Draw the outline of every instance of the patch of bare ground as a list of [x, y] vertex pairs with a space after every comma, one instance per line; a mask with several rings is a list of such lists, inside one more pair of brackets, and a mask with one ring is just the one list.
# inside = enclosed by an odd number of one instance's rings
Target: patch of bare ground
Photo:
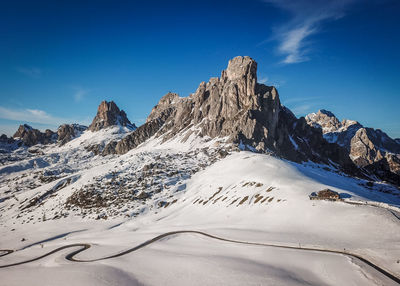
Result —
[[168, 208], [167, 207], [172, 205], [177, 202], [177, 199], [176, 199], [171, 202], [166, 202], [164, 206], [164, 208]]
[[270, 192], [276, 188], [274, 187], [269, 187], [266, 191], [266, 192]]
[[237, 198], [233, 200], [230, 204], [231, 206], [233, 204], [241, 198]]
[[246, 196], [239, 202], [238, 206], [241, 205], [248, 200], [249, 196]]
[[224, 196], [221, 196], [217, 198], [213, 201], [213, 204], [215, 204], [218, 200], [222, 198]]
[[48, 191], [43, 194], [36, 197], [35, 197], [29, 201], [29, 204], [21, 209], [22, 210], [32, 207], [36, 205], [42, 204], [42, 203], [46, 198], [57, 195], [54, 193], [64, 188], [70, 184], [71, 182], [71, 177], [63, 182], [61, 182]]
[[254, 204], [258, 203], [261, 199], [262, 201], [263, 196], [262, 196], [258, 194], [256, 195], [255, 196]]

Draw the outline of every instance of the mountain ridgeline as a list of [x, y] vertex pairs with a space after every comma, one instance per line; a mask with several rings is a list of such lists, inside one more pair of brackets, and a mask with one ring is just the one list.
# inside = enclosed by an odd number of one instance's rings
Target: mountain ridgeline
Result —
[[281, 105], [278, 92], [275, 87], [265, 85], [257, 83], [257, 63], [249, 57], [237, 57], [229, 61], [227, 69], [223, 71], [220, 78], [212, 78], [207, 82], [201, 82], [195, 93], [183, 98], [174, 93], [167, 93], [153, 109], [147, 119], [145, 124], [118, 142], [112, 142], [104, 148], [103, 155], [114, 154], [124, 154], [153, 136], [164, 142], [179, 135], [184, 142], [193, 135], [197, 136], [214, 138], [218, 137], [226, 138], [227, 142], [236, 144], [248, 149], [263, 152], [272, 152], [284, 158], [298, 162], [310, 160], [315, 162], [326, 163], [333, 162], [350, 171], [353, 165], [344, 147], [330, 143], [324, 139], [320, 130], [308, 125], [304, 118], [297, 119], [290, 110]]
[[102, 101], [98, 108], [97, 114], [96, 115], [88, 129], [92, 131], [98, 131], [107, 127], [117, 125], [121, 126], [126, 127], [132, 130], [136, 129], [135, 124], [132, 124], [127, 117], [126, 113], [124, 111], [119, 109], [117, 105], [113, 102]]
[[112, 141], [107, 144], [95, 146], [89, 146], [87, 150], [104, 156], [112, 154], [124, 154], [152, 138], [161, 144], [171, 140], [177, 140], [182, 143], [201, 138], [204, 142], [214, 139], [223, 139], [225, 143], [256, 152], [272, 153], [282, 158], [297, 162], [310, 161], [334, 166], [349, 174], [362, 177], [367, 177], [373, 180], [385, 180], [396, 185], [400, 186], [400, 140], [391, 138], [382, 131], [363, 127], [359, 122], [348, 120], [339, 121], [331, 112], [324, 110], [298, 118], [287, 108], [281, 104], [278, 92], [275, 87], [257, 83], [257, 63], [250, 57], [238, 56], [229, 61], [227, 69], [222, 71], [221, 76], [212, 78], [207, 82], [201, 82], [196, 91], [187, 97], [181, 97], [175, 93], [167, 93], [152, 110], [144, 124], [138, 127], [129, 121], [124, 111], [119, 109], [114, 102], [103, 101], [98, 108], [97, 114], [88, 128], [77, 124], [67, 124], [60, 126], [56, 132], [47, 129], [44, 133], [27, 125], [21, 125], [12, 140], [2, 136], [0, 142], [8, 142], [16, 140], [27, 146], [55, 143], [63, 145], [84, 132], [95, 132], [113, 126], [119, 126], [121, 131], [128, 133], [121, 139]]
[[350, 157], [357, 166], [366, 170], [376, 175], [380, 178], [393, 182], [399, 185], [400, 167], [400, 145], [398, 139], [392, 139], [385, 133], [378, 129], [369, 128], [365, 127], [356, 121], [348, 120], [339, 121], [333, 113], [325, 110], [321, 110], [316, 113], [312, 113], [306, 116], [306, 120], [308, 124], [321, 130], [325, 139], [329, 142], [338, 144], [346, 149]]

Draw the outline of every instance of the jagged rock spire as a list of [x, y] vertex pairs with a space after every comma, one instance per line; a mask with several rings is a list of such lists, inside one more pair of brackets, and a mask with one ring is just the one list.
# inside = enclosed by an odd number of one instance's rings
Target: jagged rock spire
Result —
[[351, 161], [342, 149], [335, 144], [330, 144], [324, 140], [319, 130], [308, 126], [304, 118], [298, 119], [286, 108], [281, 105], [278, 92], [274, 87], [257, 83], [257, 63], [251, 58], [238, 56], [229, 61], [227, 69], [222, 72], [220, 78], [212, 78], [207, 82], [201, 82], [195, 93], [187, 97], [180, 97], [172, 92], [164, 96], [151, 112], [145, 124], [118, 142], [113, 142], [105, 148], [103, 154], [117, 153], [122, 154], [129, 151], [153, 136], [165, 141], [177, 136], [184, 142], [192, 134], [199, 137], [226, 138], [226, 142], [238, 144], [262, 151], [272, 151], [285, 158], [296, 161], [303, 161], [310, 160], [322, 162], [336, 162], [343, 166], [353, 166]]
[[32, 146], [40, 143], [41, 144], [46, 144], [51, 143], [56, 141], [57, 135], [52, 131], [48, 129], [46, 129], [44, 133], [41, 132], [37, 129], [32, 128], [32, 127], [27, 124], [23, 124], [25, 125], [20, 125], [18, 129], [14, 135], [13, 134], [13, 138], [19, 139], [27, 146]]
[[97, 131], [102, 129], [108, 127], [116, 125], [125, 126], [133, 129], [137, 127], [130, 122], [126, 115], [124, 111], [119, 109], [117, 105], [113, 102], [102, 101], [98, 107], [98, 111], [90, 126], [89, 125], [89, 130], [93, 131]]

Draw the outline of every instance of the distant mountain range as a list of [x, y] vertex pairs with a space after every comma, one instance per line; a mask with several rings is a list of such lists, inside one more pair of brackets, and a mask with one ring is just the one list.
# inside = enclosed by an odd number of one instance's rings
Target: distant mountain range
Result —
[[198, 140], [223, 139], [225, 143], [250, 151], [275, 154], [276, 156], [296, 162], [310, 161], [333, 166], [353, 176], [366, 177], [372, 180], [384, 180], [400, 186], [400, 139], [393, 139], [380, 130], [363, 127], [359, 122], [348, 120], [339, 121], [331, 112], [323, 110], [298, 118], [287, 108], [281, 104], [277, 88], [257, 83], [257, 63], [249, 57], [239, 56], [229, 61], [227, 69], [221, 72], [221, 78], [212, 78], [207, 82], [201, 82], [195, 93], [187, 97], [181, 97], [174, 93], [167, 93], [153, 109], [144, 124], [138, 127], [131, 123], [123, 110], [119, 109], [115, 103], [103, 101], [98, 108], [97, 114], [88, 128], [77, 124], [64, 124], [55, 132], [48, 130], [42, 132], [27, 125], [21, 125], [12, 138], [2, 135], [0, 139], [3, 144], [11, 144], [18, 146], [31, 146], [39, 144], [55, 144], [63, 145], [85, 132], [95, 132], [111, 126], [122, 126], [128, 133], [120, 139], [87, 147], [87, 150], [102, 155], [123, 154], [152, 138], [157, 139], [160, 144], [177, 137], [183, 143]]
[[321, 130], [325, 139], [331, 143], [335, 143], [346, 148], [352, 161], [359, 167], [365, 169], [383, 179], [399, 184], [400, 166], [400, 140], [391, 138], [381, 130], [365, 127], [356, 121], [346, 119], [340, 122], [333, 113], [325, 110], [320, 110], [316, 113], [312, 113], [306, 116], [306, 120], [309, 125]]

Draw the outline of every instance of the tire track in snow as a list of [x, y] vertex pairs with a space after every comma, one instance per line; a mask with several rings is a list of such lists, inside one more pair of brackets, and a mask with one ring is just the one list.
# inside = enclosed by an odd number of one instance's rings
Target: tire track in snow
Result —
[[[350, 257], [355, 258], [373, 268], [388, 278], [400, 285], [400, 278], [390, 272], [359, 255], [354, 253], [337, 250], [317, 248], [291, 246], [285, 245], [251, 242], [237, 240], [219, 237], [214, 235], [199, 231], [189, 230], [184, 230], [180, 231], [175, 231], [169, 232], [159, 235], [136, 246], [127, 250], [111, 255], [100, 258], [83, 260], [85, 259], [74, 258], [75, 256], [91, 247], [91, 245], [87, 243], [77, 243], [63, 246], [55, 249], [40, 256], [27, 260], [5, 265], [0, 265], [0, 268], [5, 268], [24, 264], [36, 261], [51, 255], [57, 252], [70, 248], [78, 247], [78, 249], [71, 252], [64, 257], [70, 261], [84, 263], [100, 261], [114, 258], [122, 256], [138, 250], [167, 237], [182, 234], [195, 234], [222, 241], [239, 244], [247, 245], [271, 247], [296, 250], [319, 252], [323, 253], [338, 254]], [[7, 253], [0, 255], [0, 257], [13, 253], [13, 250], [0, 250]]]

